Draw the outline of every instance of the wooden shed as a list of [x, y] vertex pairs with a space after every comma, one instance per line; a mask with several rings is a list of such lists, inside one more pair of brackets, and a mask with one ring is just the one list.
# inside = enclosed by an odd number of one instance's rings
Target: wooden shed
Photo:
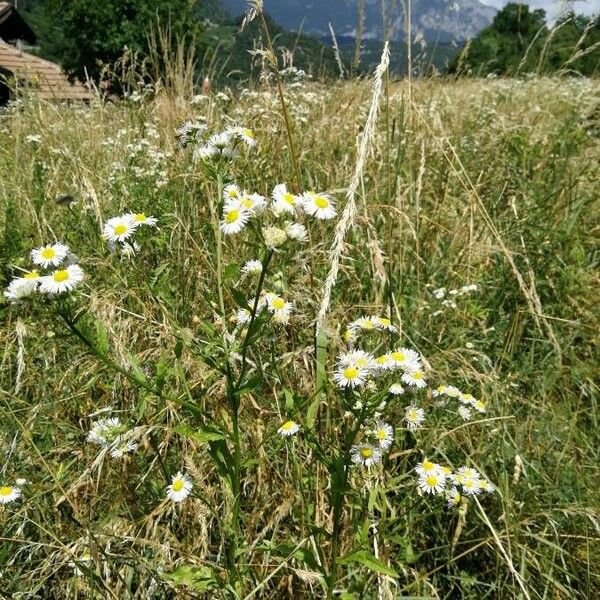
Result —
[[71, 82], [58, 65], [27, 52], [23, 48], [23, 43], [34, 44], [36, 40], [34, 33], [18, 13], [12, 4], [0, 1], [0, 105], [7, 103], [11, 96], [25, 91], [34, 93], [39, 97], [47, 100], [68, 101], [86, 101], [92, 99], [94, 95], [91, 90], [78, 81]]

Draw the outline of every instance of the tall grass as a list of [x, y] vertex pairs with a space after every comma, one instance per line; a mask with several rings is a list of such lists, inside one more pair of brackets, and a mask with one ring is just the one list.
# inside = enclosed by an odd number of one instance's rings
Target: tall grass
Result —
[[[369, 82], [265, 86], [184, 103], [164, 93], [141, 101], [63, 107], [27, 99], [0, 115], [0, 200], [3, 209], [1, 267], [5, 283], [28, 263], [28, 251], [48, 241], [62, 240], [75, 250], [88, 277], [76, 304], [94, 324], [92, 349], [103, 339], [104, 360], [72, 336], [48, 303], [1, 307], [0, 442], [4, 457], [0, 485], [24, 477], [22, 500], [0, 507], [0, 552], [3, 592], [16, 597], [205, 598], [320, 598], [330, 583], [333, 538], [332, 477], [307, 441], [311, 434], [327, 449], [335, 447], [351, 420], [329, 380], [345, 325], [363, 314], [390, 314], [403, 344], [415, 347], [431, 363], [430, 380], [451, 383], [488, 401], [488, 415], [468, 423], [424, 395], [425, 426], [412, 435], [400, 426], [406, 399], [388, 402], [397, 440], [381, 466], [368, 472], [350, 469], [345, 505], [339, 519], [333, 595], [344, 598], [595, 598], [600, 594], [597, 431], [598, 263], [597, 244], [600, 150], [596, 81], [540, 79], [533, 81], [420, 81], [384, 84], [384, 110], [364, 157], [359, 143], [373, 100]], [[311, 245], [280, 250], [269, 266], [268, 285], [293, 300], [297, 313], [284, 333], [271, 332], [247, 353], [255, 378], [232, 413], [228, 379], [209, 363], [219, 359], [239, 293], [249, 294], [238, 268], [258, 250], [249, 237], [218, 241], [218, 187], [174, 140], [174, 125], [202, 116], [212, 132], [236, 122], [254, 126], [259, 150], [241, 155], [229, 177], [267, 196], [275, 183], [334, 192], [341, 210], [359, 158], [365, 160], [354, 190], [357, 212], [346, 237], [327, 317], [327, 339], [314, 344], [312, 321], [323, 298], [320, 286], [331, 268], [335, 224], [311, 225]], [[417, 495], [413, 468], [423, 457], [476, 467], [496, 485], [496, 493], [447, 511], [444, 500]], [[128, 209], [158, 216], [160, 228], [131, 263], [110, 255], [98, 232], [106, 219]], [[119, 460], [98, 453], [85, 439], [93, 414], [107, 407], [140, 430], [139, 450]], [[177, 506], [165, 499], [165, 485], [179, 468], [194, 478], [194, 496]], [[293, 441], [284, 441], [275, 430], [291, 414], [304, 428]], [[210, 414], [239, 438], [223, 441], [203, 424]], [[233, 479], [221, 475], [218, 451], [239, 459]], [[457, 289], [477, 283], [478, 293], [436, 298], [435, 288]], [[56, 202], [60, 194], [70, 194], [76, 202]]]

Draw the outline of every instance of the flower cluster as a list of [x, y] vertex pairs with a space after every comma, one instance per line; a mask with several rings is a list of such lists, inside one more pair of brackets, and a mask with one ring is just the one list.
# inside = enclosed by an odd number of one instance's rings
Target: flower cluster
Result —
[[[431, 292], [433, 296], [436, 300], [441, 300], [441, 304], [442, 308], [449, 308], [453, 309], [457, 308], [457, 304], [455, 298], [476, 292], [479, 288], [477, 284], [469, 284], [456, 289], [452, 289], [448, 290], [444, 287], [438, 288]], [[436, 316], [442, 313], [442, 309], [438, 309], [432, 314]]]
[[487, 412], [487, 408], [485, 402], [476, 398], [471, 393], [464, 393], [454, 386], [440, 385], [432, 391], [433, 397], [438, 397], [445, 396], [452, 399], [457, 399], [460, 403], [457, 410], [458, 413], [466, 422], [472, 418], [472, 409], [481, 414], [485, 414]]
[[244, 144], [249, 147], [255, 146], [256, 142], [254, 134], [252, 130], [248, 128], [239, 126], [230, 127], [219, 133], [213, 134], [204, 140], [204, 134], [207, 128], [197, 127], [194, 129], [192, 125], [184, 125], [179, 131], [180, 146], [183, 135], [185, 135], [186, 146], [190, 143], [195, 143], [194, 156], [194, 160], [217, 160], [221, 158], [231, 159], [237, 157], [237, 150], [240, 143]]
[[440, 465], [429, 460], [425, 460], [415, 468], [418, 478], [417, 486], [421, 493], [436, 495], [445, 495], [448, 502], [448, 508], [459, 504], [463, 496], [473, 496], [481, 493], [494, 491], [492, 484], [482, 477], [480, 473], [474, 468], [465, 466], [461, 467], [454, 473], [450, 467]]
[[5, 297], [12, 302], [20, 300], [37, 292], [48, 294], [59, 294], [70, 291], [76, 287], [84, 278], [84, 273], [80, 266], [76, 264], [77, 259], [70, 251], [67, 245], [56, 243], [35, 248], [31, 253], [31, 259], [35, 265], [44, 269], [53, 269], [50, 273], [43, 275], [36, 269], [26, 272], [20, 277], [13, 278], [4, 293]]
[[137, 229], [142, 226], [156, 227], [157, 223], [157, 219], [151, 216], [146, 216], [145, 213], [126, 213], [119, 216], [110, 218], [104, 225], [102, 235], [108, 242], [111, 252], [118, 252], [125, 257], [130, 257], [136, 254], [140, 249], [139, 243], [132, 238]]
[[[280, 324], [288, 324], [293, 308], [293, 303], [286, 300], [279, 295], [271, 292], [265, 292], [260, 297], [257, 304], [257, 312], [259, 313], [266, 310], [270, 313], [274, 322]], [[235, 320], [238, 325], [244, 325], [250, 322], [252, 315], [252, 310], [254, 306], [254, 299], [248, 300], [249, 309], [242, 308], [236, 313]]]
[[122, 424], [118, 417], [110, 417], [101, 419], [93, 423], [92, 427], [87, 436], [87, 441], [109, 451], [110, 455], [114, 458], [119, 458], [126, 454], [134, 451], [138, 448], [138, 444], [133, 441], [134, 431], [129, 429], [126, 425]]

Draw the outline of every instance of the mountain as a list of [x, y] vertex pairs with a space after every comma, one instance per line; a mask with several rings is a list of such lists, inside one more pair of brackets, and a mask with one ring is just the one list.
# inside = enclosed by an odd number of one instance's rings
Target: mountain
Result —
[[[428, 41], [461, 41], [472, 38], [480, 31], [491, 23], [497, 11], [491, 7], [483, 4], [477, 0], [412, 0], [412, 24], [413, 36], [423, 37]], [[264, 0], [264, 8], [284, 29], [312, 34], [321, 37], [330, 36], [328, 23], [332, 23], [336, 35], [356, 37], [360, 0]], [[363, 39], [380, 40], [384, 38], [381, 12], [382, 0], [365, 0], [365, 21]], [[389, 39], [400, 40], [404, 37], [404, 17], [402, 0], [383, 0]], [[233, 16], [244, 12], [248, 6], [247, 0], [220, 0]]]

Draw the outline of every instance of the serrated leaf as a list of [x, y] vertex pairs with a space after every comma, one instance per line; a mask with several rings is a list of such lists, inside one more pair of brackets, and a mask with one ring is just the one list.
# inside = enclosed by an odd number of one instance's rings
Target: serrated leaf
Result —
[[339, 560], [340, 564], [346, 564], [356, 562], [366, 567], [372, 571], [388, 575], [397, 579], [398, 574], [390, 567], [383, 563], [369, 552], [365, 550], [357, 550], [350, 553], [341, 559]]

